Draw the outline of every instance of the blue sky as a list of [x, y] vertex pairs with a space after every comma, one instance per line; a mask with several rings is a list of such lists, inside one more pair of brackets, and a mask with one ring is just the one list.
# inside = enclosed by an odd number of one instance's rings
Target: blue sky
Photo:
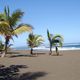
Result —
[[[11, 12], [12, 12], [17, 9], [21, 9], [25, 13], [21, 21], [23, 23], [27, 23], [31, 24], [34, 28], [33, 32], [36, 34], [39, 34], [43, 36], [46, 44], [47, 43], [48, 43], [46, 32], [48, 28], [49, 30], [52, 34], [61, 34], [64, 38], [64, 43], [69, 43], [80, 42], [79, 31], [80, 33], [80, 0], [0, 0], [0, 11], [1, 13], [4, 9], [4, 6], [8, 5], [10, 8]], [[29, 33], [24, 33], [20, 35], [18, 36], [20, 37], [16, 38], [14, 36], [14, 42], [10, 42], [14, 44], [14, 47], [24, 45], [26, 45], [26, 39]]]

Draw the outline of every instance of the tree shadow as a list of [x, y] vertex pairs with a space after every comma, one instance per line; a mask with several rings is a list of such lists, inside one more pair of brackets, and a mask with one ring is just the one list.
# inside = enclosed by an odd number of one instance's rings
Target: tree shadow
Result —
[[46, 76], [47, 73], [45, 72], [30, 72], [22, 74], [19, 78], [19, 80], [37, 80], [37, 78], [41, 77]]
[[37, 80], [37, 78], [45, 76], [47, 73], [45, 72], [27, 72], [22, 74], [20, 73], [20, 69], [25, 68], [29, 68], [25, 65], [11, 65], [8, 67], [6, 67], [2, 65], [0, 68], [0, 80]]
[[60, 55], [54, 54], [51, 55], [54, 56], [63, 56], [63, 54], [58, 54]]
[[32, 55], [29, 53], [27, 53], [27, 54], [16, 51], [15, 53], [15, 51], [13, 52], [14, 51], [10, 52], [12, 51], [8, 52], [6, 56], [10, 58], [21, 57], [37, 57], [39, 55], [45, 55], [47, 53], [43, 52], [38, 52], [38, 51], [33, 53], [33, 55]]
[[35, 55], [31, 55], [25, 54], [27, 55], [21, 54], [17, 54], [19, 55], [13, 55], [9, 56], [9, 58], [20, 57], [38, 57]]
[[6, 54], [19, 54], [19, 52], [11, 52], [11, 51]]
[[6, 67], [2, 65], [0, 68], [0, 80], [13, 80], [19, 75], [20, 69], [21, 68], [29, 68], [25, 65], [12, 65], [8, 67]]
[[[9, 54], [8, 58], [9, 56], [9, 58], [22, 57], [38, 57], [35, 55], [31, 55], [30, 53], [28, 54], [27, 52], [27, 54], [19, 52], [10, 52], [6, 53]], [[12, 55], [10, 55], [10, 54], [11, 54]]]
[[0, 68], [6, 67], [5, 66], [0, 64]]
[[45, 55], [47, 53], [44, 53], [40, 52], [42, 53], [38, 52], [37, 53], [33, 53], [35, 56], [35, 54], [38, 55]]

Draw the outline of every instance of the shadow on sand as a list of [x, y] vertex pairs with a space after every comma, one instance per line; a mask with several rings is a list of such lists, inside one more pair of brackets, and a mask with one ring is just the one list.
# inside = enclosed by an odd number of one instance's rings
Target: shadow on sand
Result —
[[30, 72], [22, 74], [19, 78], [19, 80], [37, 80], [37, 78], [45, 76], [47, 73], [45, 72]]
[[[14, 57], [37, 57], [38, 55], [45, 55], [46, 53], [40, 53], [38, 52], [38, 53], [33, 53], [33, 55], [30, 54], [30, 53], [28, 54], [29, 53], [9, 52], [8, 54], [9, 54], [9, 56], [8, 56], [9, 58], [14, 58]], [[10, 54], [12, 54], [10, 55]]]
[[13, 55], [9, 56], [9, 58], [20, 57], [38, 57], [35, 55], [29, 55], [25, 54], [27, 55], [21, 54], [17, 54], [19, 55]]
[[36, 80], [37, 78], [45, 76], [47, 73], [43, 72], [28, 72], [21, 74], [20, 71], [21, 68], [29, 68], [25, 65], [12, 65], [8, 67], [6, 67], [3, 65], [1, 65], [0, 68], [0, 80]]
[[20, 57], [38, 57], [36, 55], [32, 55], [29, 53], [30, 54], [26, 53], [14, 52], [9, 52], [7, 53], [9, 58]]

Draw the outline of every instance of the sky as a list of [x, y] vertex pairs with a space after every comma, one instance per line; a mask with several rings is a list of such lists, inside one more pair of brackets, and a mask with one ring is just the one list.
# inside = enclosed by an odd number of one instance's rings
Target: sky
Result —
[[[9, 6], [10, 8], [11, 13], [17, 9], [20, 9], [25, 13], [21, 21], [19, 22], [22, 23], [26, 23], [31, 24], [34, 28], [33, 32], [35, 33], [33, 34], [37, 34], [42, 35], [45, 41], [44, 43], [48, 43], [47, 36], [47, 29], [49, 29], [50, 33], [54, 34], [52, 35], [58, 34], [62, 35], [64, 39], [64, 43], [76, 43], [80, 42], [80, 36], [79, 38], [80, 30], [80, 0], [0, 0], [0, 12], [3, 12], [5, 6]], [[14, 41], [11, 41], [12, 44], [14, 44], [13, 47], [22, 46], [26, 46], [27, 42], [27, 40], [26, 40], [29, 34], [28, 32], [21, 34], [17, 37], [19, 38], [14, 37]]]

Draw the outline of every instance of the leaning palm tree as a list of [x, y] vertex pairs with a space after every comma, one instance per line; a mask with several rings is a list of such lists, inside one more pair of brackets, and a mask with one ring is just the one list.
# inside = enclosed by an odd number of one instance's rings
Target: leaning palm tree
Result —
[[52, 38], [53, 38], [52, 34], [49, 33], [49, 30], [47, 30], [47, 34], [49, 42], [50, 47], [50, 51], [49, 55], [53, 54], [52, 53], [52, 45], [53, 47], [52, 42]]
[[58, 47], [62, 47], [63, 43], [63, 37], [60, 35], [54, 35], [52, 39], [52, 45], [56, 47], [55, 48], [57, 56], [59, 55]]
[[5, 38], [5, 55], [7, 53], [7, 49], [10, 39], [12, 39], [12, 36], [16, 36], [21, 33], [28, 31], [29, 33], [32, 29], [32, 26], [28, 24], [22, 24], [22, 23], [18, 25], [18, 23], [21, 19], [24, 13], [20, 10], [18, 10], [14, 11], [11, 15], [10, 12], [9, 7], [5, 7], [4, 12], [2, 13], [0, 13], [0, 34], [4, 36]]
[[36, 47], [37, 47], [42, 44], [43, 40], [42, 36], [40, 35], [35, 35], [32, 33], [30, 33], [27, 40], [28, 44], [28, 45], [31, 49], [31, 55], [33, 55], [33, 48]]
[[61, 48], [63, 40], [63, 39], [61, 35], [54, 35], [54, 36], [48, 32], [50, 31], [48, 30], [47, 29], [47, 34], [50, 46], [50, 53], [49, 53], [51, 56], [52, 52], [52, 47], [55, 46], [56, 52], [58, 56], [59, 54], [58, 49], [59, 45]]

